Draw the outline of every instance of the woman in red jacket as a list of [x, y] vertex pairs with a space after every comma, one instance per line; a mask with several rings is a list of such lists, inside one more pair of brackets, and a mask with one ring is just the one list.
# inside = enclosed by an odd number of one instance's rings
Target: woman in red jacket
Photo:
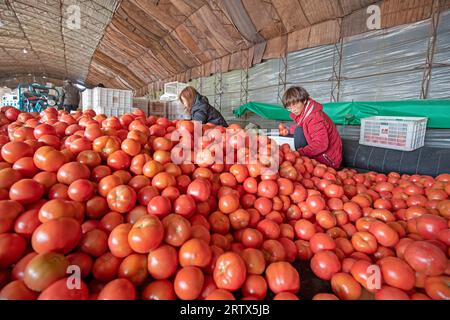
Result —
[[342, 160], [342, 141], [338, 131], [335, 125], [332, 121], [323, 111], [323, 106], [315, 100], [311, 99], [307, 91], [301, 87], [292, 87], [285, 92], [283, 99], [283, 104], [286, 109], [291, 112], [291, 117], [298, 127], [295, 130], [294, 136], [296, 148], [301, 155], [315, 159], [320, 162], [336, 169], [340, 167]]

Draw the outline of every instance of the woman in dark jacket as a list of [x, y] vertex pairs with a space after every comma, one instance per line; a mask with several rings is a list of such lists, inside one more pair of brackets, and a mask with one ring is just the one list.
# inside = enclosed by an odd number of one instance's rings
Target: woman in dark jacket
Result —
[[186, 110], [190, 114], [193, 121], [198, 121], [204, 124], [211, 123], [225, 127], [229, 127], [226, 121], [219, 111], [209, 104], [208, 99], [197, 92], [195, 88], [188, 86], [180, 94], [180, 101], [184, 106]]

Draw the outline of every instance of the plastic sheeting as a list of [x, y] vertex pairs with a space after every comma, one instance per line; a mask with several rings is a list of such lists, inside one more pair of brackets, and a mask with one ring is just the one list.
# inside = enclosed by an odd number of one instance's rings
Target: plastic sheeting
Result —
[[450, 99], [450, 12], [445, 12], [441, 17], [437, 35], [436, 49], [434, 57], [434, 66], [432, 72], [432, 77], [430, 83], [429, 94], [429, 98], [436, 99]]
[[328, 45], [304, 50], [289, 54], [287, 62], [287, 81], [289, 86], [298, 85], [305, 87], [311, 95], [317, 100], [325, 103], [330, 101], [331, 93], [331, 79], [333, 71], [334, 44], [333, 46]]
[[362, 100], [367, 101], [418, 99], [420, 95], [423, 76], [423, 69], [426, 59], [430, 27], [429, 21], [423, 21], [414, 24], [383, 30], [348, 38], [344, 41], [343, 50], [343, 59], [341, 73], [341, 88], [342, 88], [340, 101]]

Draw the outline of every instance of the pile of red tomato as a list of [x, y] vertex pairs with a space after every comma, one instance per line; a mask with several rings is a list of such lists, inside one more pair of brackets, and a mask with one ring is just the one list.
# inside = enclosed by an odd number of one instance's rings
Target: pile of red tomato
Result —
[[[0, 299], [109, 299], [196, 300], [209, 299], [278, 300], [299, 299], [302, 276], [294, 264], [306, 260], [317, 277], [330, 283], [332, 291], [316, 294], [313, 299], [450, 299], [450, 228], [450, 173], [435, 178], [415, 175], [361, 173], [348, 169], [337, 171], [298, 154], [285, 145], [279, 147], [280, 165], [278, 172], [265, 172], [264, 156], [254, 164], [207, 164], [203, 162], [174, 164], [170, 155], [176, 145], [170, 138], [175, 130], [193, 131], [193, 123], [146, 116], [140, 111], [118, 117], [97, 116], [92, 110], [70, 114], [50, 108], [40, 113], [23, 113], [13, 108], [1, 108], [0, 114]], [[248, 154], [248, 149], [237, 139], [231, 138], [236, 153]], [[233, 124], [230, 129], [237, 134], [244, 132]], [[207, 148], [211, 135], [200, 141]], [[212, 125], [204, 125], [202, 130], [207, 131]]]

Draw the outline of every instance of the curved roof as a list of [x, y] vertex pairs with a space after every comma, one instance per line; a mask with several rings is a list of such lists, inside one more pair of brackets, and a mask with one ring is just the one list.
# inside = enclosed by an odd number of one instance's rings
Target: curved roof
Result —
[[[367, 32], [367, 7], [372, 4], [380, 5], [383, 28], [409, 23], [429, 18], [433, 8], [433, 0], [193, 0], [59, 0], [0, 0], [0, 85], [16, 82], [30, 75], [37, 77], [45, 76], [49, 81], [66, 78], [84, 81], [88, 84], [95, 85], [101, 82], [110, 87], [129, 88], [144, 93], [159, 86], [165, 81], [175, 80], [186, 81], [192, 78], [209, 75], [218, 71], [226, 71], [248, 67], [265, 59], [279, 57], [289, 52], [325, 44], [337, 43], [341, 37]], [[73, 30], [67, 23], [74, 13], [69, 6], [74, 3], [80, 4], [81, 28]], [[440, 6], [450, 8], [450, 0], [440, 0]]]

